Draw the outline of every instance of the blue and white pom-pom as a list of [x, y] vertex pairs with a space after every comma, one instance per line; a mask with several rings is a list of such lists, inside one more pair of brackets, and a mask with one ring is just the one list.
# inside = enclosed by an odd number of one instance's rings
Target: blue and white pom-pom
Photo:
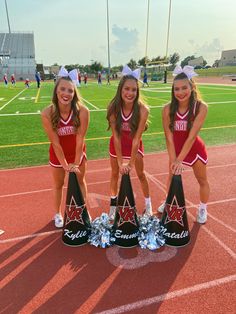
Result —
[[162, 233], [160, 224], [160, 220], [155, 216], [150, 216], [145, 214], [139, 218], [139, 225], [140, 223], [139, 229], [140, 233], [139, 238], [138, 237], [140, 247], [143, 248], [153, 250], [158, 249], [165, 244], [165, 240]]
[[91, 233], [89, 236], [88, 243], [89, 241], [91, 245], [93, 245], [97, 247], [105, 248], [111, 246], [115, 240], [115, 239], [112, 235], [112, 226], [114, 226], [110, 223], [108, 214], [104, 213], [99, 217], [95, 218], [95, 220], [91, 222]]

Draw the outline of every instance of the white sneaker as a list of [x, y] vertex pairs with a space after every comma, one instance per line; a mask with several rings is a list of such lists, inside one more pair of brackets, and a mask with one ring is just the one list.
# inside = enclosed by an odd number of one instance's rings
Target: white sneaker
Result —
[[207, 219], [207, 209], [199, 208], [198, 207], [197, 222], [201, 224], [202, 224], [206, 223]]
[[158, 207], [157, 211], [160, 213], [163, 213], [165, 208], [166, 203], [164, 202]]
[[146, 206], [146, 207], [144, 211], [144, 215], [145, 214], [149, 216], [152, 216], [153, 215], [152, 208], [152, 204], [151, 203], [147, 205]]
[[116, 206], [110, 206], [109, 217], [110, 220], [114, 220], [116, 211]]
[[57, 213], [54, 217], [55, 227], [60, 228], [62, 228], [64, 223], [62, 215], [59, 213]]

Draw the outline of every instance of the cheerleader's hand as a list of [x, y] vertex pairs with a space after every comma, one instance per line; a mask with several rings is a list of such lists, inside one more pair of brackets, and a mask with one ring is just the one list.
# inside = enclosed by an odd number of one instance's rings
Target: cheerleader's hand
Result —
[[120, 168], [120, 172], [123, 176], [123, 174], [127, 174], [131, 171], [132, 167], [128, 164], [124, 164], [126, 165], [122, 165]]
[[181, 161], [177, 159], [171, 164], [171, 168], [172, 174], [177, 175], [181, 175], [184, 170], [184, 167]]
[[68, 165], [68, 171], [71, 172], [79, 173], [80, 172], [79, 167], [78, 165], [71, 163], [69, 164]]

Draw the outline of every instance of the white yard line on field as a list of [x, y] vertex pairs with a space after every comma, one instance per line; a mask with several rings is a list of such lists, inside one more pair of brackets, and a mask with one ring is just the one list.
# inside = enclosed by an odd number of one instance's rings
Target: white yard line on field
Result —
[[38, 112], [23, 113], [18, 113], [20, 112], [5, 114], [0, 114], [0, 117], [9, 116], [18, 116], [33, 115], [39, 115], [40, 113], [40, 111], [36, 111]]
[[88, 101], [84, 98], [80, 97], [83, 101], [87, 103], [94, 108], [98, 110], [100, 109]]
[[0, 111], [10, 103], [21, 94], [27, 89], [24, 89], [16, 95], [1, 107], [0, 106]]
[[213, 104], [225, 104], [236, 103], [236, 100], [231, 100], [233, 101], [226, 101], [212, 102], [207, 102], [208, 105]]

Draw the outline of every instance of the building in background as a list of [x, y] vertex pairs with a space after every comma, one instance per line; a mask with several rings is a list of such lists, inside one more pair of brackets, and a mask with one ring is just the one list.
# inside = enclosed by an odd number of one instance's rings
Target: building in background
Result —
[[199, 66], [203, 67], [204, 65], [204, 60], [202, 56], [199, 57], [191, 60], [189, 62], [188, 60], [188, 65], [192, 66], [194, 67]]
[[36, 68], [35, 53], [34, 36], [33, 32], [13, 32], [9, 33], [0, 33], [0, 77], [2, 77], [6, 72], [9, 76], [13, 74], [15, 75], [16, 80], [24, 80], [27, 76], [30, 80], [34, 80], [35, 72]]
[[[45, 66], [42, 65], [42, 69], [39, 71], [43, 73], [44, 79], [54, 79], [55, 75], [57, 76], [60, 69], [60, 66], [59, 65]], [[37, 66], [38, 68], [38, 63]]]
[[223, 67], [224, 66], [236, 66], [236, 49], [231, 49], [233, 50], [228, 50], [222, 51], [221, 55], [221, 59], [219, 61], [219, 66]]

